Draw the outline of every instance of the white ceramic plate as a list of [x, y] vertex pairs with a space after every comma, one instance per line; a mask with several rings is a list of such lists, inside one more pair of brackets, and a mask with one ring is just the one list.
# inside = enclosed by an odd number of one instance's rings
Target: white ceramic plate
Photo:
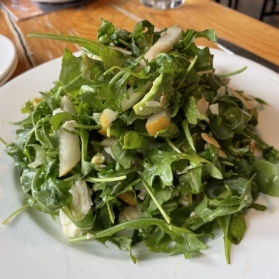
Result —
[[[0, 278], [18, 278], [22, 277], [32, 279], [38, 278], [42, 279], [59, 278], [57, 279], [110, 278], [116, 279], [131, 278], [135, 279], [146, 278], [173, 279], [178, 278], [223, 278], [230, 279], [265, 278], [278, 279], [279, 245], [279, 198], [272, 198], [264, 196], [258, 201], [268, 205], [268, 210], [264, 212], [250, 211], [247, 216], [248, 231], [239, 246], [232, 246], [231, 265], [226, 264], [223, 249], [223, 240], [221, 235], [208, 242], [208, 249], [201, 255], [188, 261], [181, 256], [171, 256], [151, 254], [146, 252], [141, 248], [135, 251], [138, 258], [138, 264], [132, 263], [127, 253], [121, 252], [115, 246], [107, 248], [95, 243], [70, 244], [65, 240], [59, 225], [55, 223], [47, 216], [29, 211], [24, 212], [6, 226], [0, 226]], [[232, 79], [231, 86], [237, 89], [244, 89], [247, 93], [264, 99], [269, 103], [268, 107], [260, 112], [259, 131], [269, 143], [279, 148], [279, 75], [253, 62], [237, 56], [232, 56], [220, 51], [214, 50], [215, 56], [215, 65], [219, 72], [228, 72], [248, 65], [248, 70]], [[60, 67], [60, 59], [47, 63], [25, 73], [4, 85], [0, 90], [0, 121], [16, 121], [21, 119], [20, 109], [23, 102], [37, 95], [39, 91], [49, 90], [58, 76]], [[21, 191], [18, 186], [18, 176], [14, 170], [12, 160], [5, 153], [1, 145], [0, 154], [0, 219], [2, 220], [21, 205]], [[9, 141], [14, 137], [13, 128], [0, 123], [0, 136]]]
[[11, 76], [15, 69], [17, 64], [18, 57], [14, 45], [11, 41], [11, 40], [4, 36], [0, 34], [0, 85], [4, 83]]

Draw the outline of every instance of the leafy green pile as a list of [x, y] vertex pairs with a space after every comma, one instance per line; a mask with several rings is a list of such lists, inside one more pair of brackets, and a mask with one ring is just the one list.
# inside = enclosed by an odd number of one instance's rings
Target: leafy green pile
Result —
[[[255, 132], [259, 106], [264, 104], [263, 100], [256, 99], [228, 87], [226, 78], [216, 75], [213, 63], [213, 57], [208, 47], [200, 48], [193, 42], [198, 36], [215, 42], [216, 38], [213, 30], [201, 31], [185, 30], [168, 51], [159, 53], [148, 62], [144, 55], [164, 34], [166, 29], [157, 32], [149, 21], [138, 22], [132, 32], [118, 29], [110, 22], [103, 20], [98, 30], [98, 42], [77, 37], [48, 34], [33, 34], [29, 36], [69, 41], [82, 46], [82, 55], [76, 56], [66, 49], [62, 62], [61, 73], [53, 88], [23, 105], [22, 112], [29, 114], [23, 121], [19, 122], [15, 140], [6, 146], [8, 154], [14, 158], [16, 166], [21, 170], [21, 185], [24, 192], [26, 205], [55, 217], [63, 211], [81, 234], [71, 238], [72, 242], [92, 239], [104, 243], [108, 241], [114, 243], [122, 250], [130, 251], [131, 259], [136, 262], [131, 250], [138, 242], [144, 242], [149, 251], [183, 255], [189, 259], [206, 248], [205, 239], [214, 237], [213, 232], [219, 228], [224, 231], [224, 243], [227, 262], [230, 262], [230, 246], [240, 242], [246, 230], [245, 213], [250, 209], [265, 210], [265, 206], [255, 202], [260, 192], [279, 197], [279, 170], [275, 164], [279, 158], [279, 152], [260, 139]], [[80, 144], [80, 159], [67, 173], [59, 175], [59, 165], [60, 139], [62, 131], [78, 137]], [[92, 203], [89, 211], [80, 218], [76, 218], [71, 189], [76, 181], [86, 182]], [[62, 100], [65, 95], [74, 107], [73, 111], [60, 109]], [[106, 109], [115, 116], [104, 126], [100, 118]], [[155, 117], [159, 121], [151, 125], [154, 132], [148, 132], [146, 124]], [[66, 123], [74, 123], [74, 128], [67, 128]], [[260, 159], [255, 156], [256, 151], [261, 151]], [[123, 108], [124, 100], [130, 104]], [[160, 121], [160, 116], [165, 120], [164, 125]]]

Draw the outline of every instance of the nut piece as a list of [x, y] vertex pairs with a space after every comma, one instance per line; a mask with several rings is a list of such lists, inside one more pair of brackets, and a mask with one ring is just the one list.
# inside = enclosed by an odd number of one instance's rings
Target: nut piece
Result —
[[222, 147], [220, 145], [215, 138], [214, 138], [210, 135], [206, 133], [201, 133], [201, 136], [204, 140], [205, 141], [210, 144], [214, 145], [214, 146], [218, 148]]
[[205, 142], [206, 142], [213, 145], [218, 148], [218, 156], [223, 159], [227, 157], [226, 153], [222, 150], [220, 145], [217, 140], [210, 135], [206, 133], [201, 133], [201, 136]]

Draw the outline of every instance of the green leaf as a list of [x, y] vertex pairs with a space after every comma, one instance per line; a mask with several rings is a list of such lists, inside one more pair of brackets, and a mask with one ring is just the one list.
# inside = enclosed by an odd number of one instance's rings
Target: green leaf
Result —
[[55, 131], [57, 131], [63, 122], [73, 119], [73, 117], [70, 113], [66, 112], [60, 112], [62, 113], [58, 113], [54, 115], [50, 121], [51, 126], [52, 124], [52, 129]]
[[132, 167], [134, 164], [134, 159], [133, 154], [130, 150], [124, 149], [121, 145], [119, 141], [116, 142], [116, 143], [111, 146], [111, 150], [116, 160], [124, 169], [128, 169]]
[[193, 214], [189, 218], [186, 222], [191, 229], [195, 230], [206, 223], [214, 221], [216, 218], [229, 215], [240, 212], [242, 210], [247, 208], [251, 205], [252, 201], [251, 188], [251, 181], [241, 178], [237, 178], [239, 179], [234, 179], [225, 181], [226, 189], [221, 195], [213, 199], [209, 199], [205, 194], [202, 200], [196, 207]]
[[197, 124], [199, 120], [206, 120], [208, 119], [205, 115], [200, 113], [197, 108], [196, 104], [195, 99], [194, 97], [190, 97], [189, 100], [189, 102], [185, 108], [185, 116], [186, 116], [189, 123], [195, 125]]
[[257, 184], [259, 188], [260, 192], [273, 196], [279, 197], [279, 167], [276, 165], [272, 163], [265, 160], [256, 160], [254, 164], [255, 171], [253, 172], [257, 175], [255, 175], [254, 180]]
[[212, 70], [213, 68], [213, 56], [210, 52], [210, 51], [208, 47], [206, 47], [202, 49], [197, 53], [198, 58], [195, 64], [195, 69], [198, 71], [205, 71]]
[[66, 35], [56, 34], [52, 34], [34, 33], [30, 33], [29, 32], [28, 37], [33, 38], [40, 38], [57, 40], [69, 42], [76, 44], [87, 49], [96, 55], [99, 55], [100, 48], [104, 48], [105, 46], [102, 45], [93, 40], [88, 39], [75, 36]]
[[155, 149], [149, 152], [148, 157], [151, 161], [152, 165], [148, 164], [145, 165], [145, 168], [143, 173], [143, 177], [150, 186], [153, 182], [156, 176], [159, 176], [163, 183], [167, 186], [171, 186], [173, 183], [173, 174], [172, 163], [184, 160], [189, 161], [189, 165], [195, 167], [199, 164], [209, 162], [204, 159], [200, 157], [183, 153], [178, 153], [156, 150]]
[[142, 150], [149, 149], [151, 141], [150, 143], [149, 137], [146, 137], [139, 134], [135, 132], [131, 131], [125, 133], [123, 133], [120, 138], [120, 144], [121, 144], [123, 149], [129, 149]]
[[71, 200], [71, 195], [69, 192], [72, 184], [70, 182], [59, 180], [54, 177], [47, 177], [50, 175], [48, 171], [43, 167], [34, 173], [35, 174], [31, 180], [31, 195], [28, 199], [28, 203], [33, 207], [43, 212], [51, 214], [55, 211], [61, 208], [70, 204]]
[[[160, 252], [167, 253], [171, 255], [177, 255], [182, 254], [187, 259], [192, 258], [192, 257], [200, 254], [200, 251], [206, 248], [206, 245], [199, 240], [196, 236], [189, 234], [181, 234], [182, 238], [181, 244], [179, 240], [179, 242], [174, 243], [174, 245], [170, 245], [172, 241], [171, 237], [163, 231], [158, 230], [157, 235], [156, 233], [153, 237], [149, 237], [146, 241], [146, 245], [151, 252], [155, 252], [160, 253]], [[158, 235], [161, 234], [161, 236]]]
[[112, 49], [101, 49], [100, 52], [100, 56], [103, 63], [105, 69], [107, 70], [111, 68], [112, 67], [122, 67], [125, 60], [124, 58], [124, 54], [116, 50]]
[[70, 92], [74, 95], [78, 93], [80, 87], [88, 83], [84, 77], [81, 71], [82, 63], [82, 56], [76, 57], [68, 50], [66, 48], [62, 59], [62, 65], [60, 74], [59, 78], [59, 82], [65, 91], [66, 92]]
[[146, 20], [144, 20], [137, 22], [131, 34], [132, 40], [131, 44], [132, 48], [132, 51], [134, 55], [139, 56], [145, 53], [156, 41], [159, 37], [160, 32], [154, 32], [154, 25], [150, 23], [150, 22]]
[[107, 45], [112, 42], [111, 36], [114, 34], [116, 28], [114, 26], [111, 22], [103, 19], [102, 20], [101, 26], [98, 28], [97, 37], [99, 42]]
[[[206, 248], [206, 245], [199, 240], [199, 237], [203, 235], [196, 234], [185, 228], [182, 228], [167, 224], [164, 220], [162, 220], [155, 218], [138, 218], [120, 224], [99, 232], [92, 233], [89, 235], [75, 238], [70, 241], [74, 242], [83, 240], [87, 240], [93, 239], [97, 240], [100, 239], [110, 237], [121, 231], [125, 231], [129, 229], [143, 229], [144, 234], [148, 233], [149, 236], [146, 242], [147, 247], [152, 251], [157, 252], [161, 252], [171, 254], [183, 254], [187, 258], [189, 258], [200, 253], [200, 251]], [[176, 247], [173, 250], [172, 247]]]
[[234, 244], [238, 245], [243, 238], [246, 230], [246, 223], [244, 217], [242, 213], [237, 213], [219, 218], [219, 223], [224, 233], [224, 240], [225, 252], [227, 263], [230, 263], [230, 253], [231, 245]]
[[202, 182], [202, 166], [191, 169], [190, 169], [184, 174], [180, 176], [180, 183], [184, 183], [184, 185], [188, 185], [188, 189], [194, 194], [196, 194], [200, 193], [204, 191], [204, 186]]
[[153, 85], [149, 92], [145, 94], [144, 98], [139, 102], [135, 104], [133, 108], [136, 114], [142, 116], [147, 116], [160, 111], [163, 109], [160, 105], [159, 107], [149, 106], [148, 102], [151, 101], [159, 101], [161, 96], [165, 95], [167, 100], [169, 100], [172, 96], [174, 92], [172, 86], [173, 82], [173, 78], [172, 75], [162, 73], [153, 83]]

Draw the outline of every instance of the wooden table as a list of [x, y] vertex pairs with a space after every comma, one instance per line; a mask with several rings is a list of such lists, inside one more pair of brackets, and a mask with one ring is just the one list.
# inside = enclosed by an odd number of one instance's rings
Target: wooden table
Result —
[[[245, 15], [209, 0], [188, 0], [179, 8], [172, 10], [161, 11], [143, 7], [138, 0], [97, 0], [89, 4], [82, 6], [58, 11], [19, 21], [15, 21], [4, 8], [0, 8], [0, 33], [8, 37], [15, 43], [19, 57], [19, 62], [16, 70], [12, 78], [26, 71], [31, 68], [63, 55], [64, 48], [74, 51], [78, 50], [78, 47], [72, 44], [57, 41], [31, 38], [27, 38], [27, 34], [31, 32], [56, 33], [75, 35], [95, 39], [98, 28], [101, 22], [101, 18], [112, 21], [115, 26], [129, 30], [132, 30], [135, 24], [138, 20], [145, 19], [149, 20], [159, 29], [173, 25], [179, 25], [185, 29], [190, 28], [197, 30], [209, 29], [213, 28], [219, 37], [231, 42], [279, 66], [279, 29], [271, 26]], [[209, 45], [209, 42], [201, 41], [200, 44]]]

